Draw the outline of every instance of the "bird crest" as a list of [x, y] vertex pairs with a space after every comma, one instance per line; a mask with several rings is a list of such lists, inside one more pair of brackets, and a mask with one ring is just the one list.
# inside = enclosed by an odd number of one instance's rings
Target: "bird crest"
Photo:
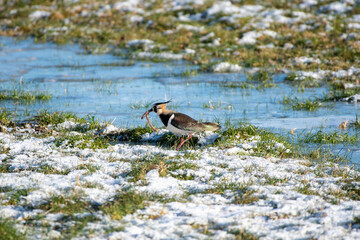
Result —
[[162, 109], [166, 109], [166, 104], [167, 104], [171, 102], [171, 100], [167, 100], [169, 101], [163, 102], [154, 103], [152, 107], [153, 108], [158, 106], [162, 108]]

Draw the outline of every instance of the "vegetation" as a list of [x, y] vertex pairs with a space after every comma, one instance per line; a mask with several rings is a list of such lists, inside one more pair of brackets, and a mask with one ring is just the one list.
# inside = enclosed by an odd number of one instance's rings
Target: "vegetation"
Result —
[[[347, 17], [334, 17], [325, 24], [321, 15], [317, 14], [327, 2], [321, 3], [309, 9], [301, 9], [310, 15], [316, 27], [300, 30], [286, 24], [278, 22], [273, 22], [270, 29], [277, 33], [277, 37], [264, 35], [257, 37], [255, 45], [249, 44], [238, 44], [238, 40], [248, 32], [252, 17], [242, 17], [238, 19], [236, 24], [231, 21], [220, 20], [227, 15], [223, 13], [206, 18], [206, 10], [213, 5], [214, 1], [207, 1], [202, 4], [190, 5], [192, 10], [187, 10], [189, 15], [203, 14], [204, 18], [199, 21], [192, 20], [188, 24], [194, 27], [199, 27], [200, 31], [184, 28], [179, 28], [178, 11], [157, 11], [161, 9], [167, 9], [167, 1], [156, 1], [149, 4], [138, 6], [146, 12], [154, 13], [147, 15], [140, 14], [141, 19], [137, 22], [132, 22], [128, 12], [111, 8], [103, 8], [112, 1], [97, 1], [90, 7], [77, 2], [67, 2], [58, 4], [54, 1], [17, 1], [13, 3], [1, 5], [0, 18], [6, 20], [0, 34], [10, 36], [32, 36], [37, 41], [51, 41], [61, 44], [71, 42], [78, 42], [83, 45], [86, 53], [99, 53], [108, 52], [115, 48], [125, 48], [129, 51], [114, 51], [115, 54], [126, 55], [131, 58], [141, 51], [146, 51], [157, 54], [165, 50], [174, 53], [180, 53], [187, 49], [192, 49], [195, 53], [188, 53], [184, 55], [185, 59], [199, 65], [200, 69], [207, 69], [214, 59], [220, 59], [232, 63], [240, 63], [245, 67], [272, 67], [276, 70], [283, 68], [296, 68], [300, 70], [311, 70], [315, 68], [332, 70], [343, 69], [355, 65], [360, 53], [356, 43], [356, 38], [347, 37], [345, 41], [343, 35], [352, 31], [344, 27], [351, 16], [358, 13], [358, 9], [355, 5], [350, 12], [346, 12]], [[255, 3], [268, 7], [273, 7], [289, 10], [287, 17], [294, 18], [298, 17], [293, 13], [299, 6], [295, 3], [278, 4], [278, 2], [259, 1]], [[326, 61], [301, 63], [292, 63], [295, 58], [309, 55], [307, 49], [311, 49], [311, 54], [318, 59], [326, 59]], [[48, 10], [49, 15], [38, 18], [30, 18], [31, 14], [36, 11], [38, 6]], [[154, 42], [151, 46], [142, 43], [129, 45], [127, 41], [135, 39], [148, 39]], [[153, 61], [165, 61], [159, 54], [148, 58]], [[184, 76], [193, 75], [197, 72], [189, 70], [183, 73]], [[297, 25], [305, 24], [308, 18], [300, 19]], [[234, 7], [241, 7], [243, 2], [233, 2]], [[272, 43], [275, 47], [261, 47]], [[285, 45], [291, 43], [291, 52]], [[130, 11], [130, 16], [136, 13]], [[256, 4], [251, 1], [247, 4]], [[154, 24], [148, 25], [149, 21]], [[326, 28], [331, 25], [331, 29]]]
[[100, 207], [101, 210], [106, 214], [110, 215], [111, 219], [116, 220], [121, 220], [123, 216], [134, 213], [136, 210], [145, 208], [146, 206], [146, 202], [149, 198], [145, 195], [139, 194], [133, 191], [127, 191], [125, 192], [121, 192], [114, 197], [114, 200]]
[[316, 99], [310, 99], [300, 100], [300, 99], [296, 97], [294, 98], [290, 98], [286, 96], [284, 96], [282, 103], [286, 106], [288, 106], [292, 108], [294, 110], [302, 110], [313, 111], [318, 110], [321, 106], [322, 108], [323, 104], [320, 100]]
[[14, 223], [8, 220], [0, 219], [0, 240], [24, 240], [26, 239], [24, 234], [19, 233], [14, 225]]
[[50, 94], [46, 93], [35, 93], [27, 92], [19, 90], [13, 90], [9, 91], [0, 91], [0, 101], [20, 101], [30, 103], [36, 101], [47, 101], [51, 99], [52, 98]]
[[307, 143], [328, 144], [334, 144], [345, 143], [354, 144], [359, 141], [359, 139], [357, 135], [352, 136], [348, 133], [339, 131], [329, 132], [328, 133], [321, 130], [318, 131], [314, 133], [306, 133], [303, 139], [301, 139], [302, 142]]

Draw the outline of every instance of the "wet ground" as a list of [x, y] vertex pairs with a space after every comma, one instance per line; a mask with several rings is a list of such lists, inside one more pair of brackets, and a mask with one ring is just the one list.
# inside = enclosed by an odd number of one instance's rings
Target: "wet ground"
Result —
[[[46, 92], [52, 95], [52, 100], [30, 104], [20, 104], [19, 102], [5, 101], [0, 102], [0, 106], [15, 111], [23, 118], [34, 115], [40, 110], [45, 109], [51, 111], [68, 111], [83, 116], [89, 114], [96, 116], [100, 120], [109, 121], [120, 127], [133, 127], [146, 124], [140, 118], [150, 103], [172, 98], [173, 102], [169, 107], [189, 115], [196, 119], [225, 122], [247, 121], [257, 126], [264, 127], [286, 135], [292, 129], [296, 128], [296, 133], [301, 133], [322, 128], [328, 131], [336, 130], [340, 123], [346, 120], [355, 120], [356, 115], [360, 115], [360, 109], [358, 105], [341, 102], [333, 103], [316, 111], [294, 111], [284, 106], [281, 102], [284, 96], [304, 98], [322, 96], [327, 90], [326, 86], [315, 88], [308, 88], [303, 92], [299, 92], [297, 87], [285, 82], [285, 74], [274, 75], [273, 79], [277, 86], [273, 88], [258, 89], [225, 88], [220, 85], [227, 81], [245, 81], [246, 73], [224, 74], [204, 73], [189, 77], [181, 76], [182, 72], [189, 70], [194, 67], [183, 61], [177, 61], [158, 63], [138, 61], [132, 62], [119, 56], [109, 54], [103, 55], [91, 55], [85, 54], [83, 49], [76, 45], [58, 46], [50, 43], [36, 44], [31, 39], [17, 40], [10, 38], [0, 38], [0, 90], [20, 90], [34, 92]], [[349, 156], [354, 163], [358, 163], [360, 159], [360, 152], [356, 145], [348, 146], [332, 146], [333, 151], [342, 154], [350, 153]], [[154, 114], [151, 120], [160, 127], [160, 122]]]

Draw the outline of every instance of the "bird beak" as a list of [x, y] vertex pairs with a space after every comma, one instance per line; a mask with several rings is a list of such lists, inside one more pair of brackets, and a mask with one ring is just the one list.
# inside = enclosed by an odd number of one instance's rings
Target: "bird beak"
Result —
[[142, 116], [141, 119], [142, 119], [151, 112], [154, 110], [152, 109], [147, 110]]

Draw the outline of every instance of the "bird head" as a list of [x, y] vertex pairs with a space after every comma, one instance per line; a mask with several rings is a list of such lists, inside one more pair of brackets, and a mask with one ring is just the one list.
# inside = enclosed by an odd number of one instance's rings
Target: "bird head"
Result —
[[153, 104], [151, 109], [147, 110], [150, 112], [152, 111], [159, 115], [163, 113], [166, 109], [166, 104], [170, 102], [170, 99], [169, 101], [156, 103]]
[[144, 113], [141, 119], [142, 119], [151, 112], [153, 111], [154, 112], [159, 115], [163, 113], [166, 109], [166, 104], [172, 101], [170, 100], [165, 102], [154, 103], [151, 108]]

